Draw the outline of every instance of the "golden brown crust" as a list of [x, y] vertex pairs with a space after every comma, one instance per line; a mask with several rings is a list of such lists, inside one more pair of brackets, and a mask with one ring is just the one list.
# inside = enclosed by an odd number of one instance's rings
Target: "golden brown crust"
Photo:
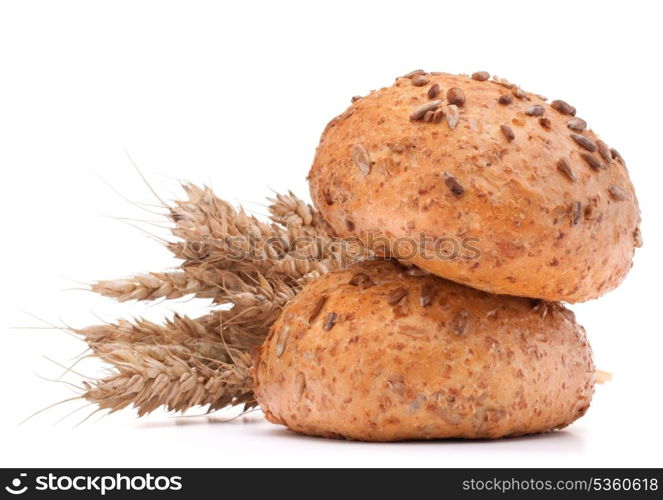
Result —
[[310, 283], [289, 303], [261, 347], [256, 372], [256, 396], [267, 418], [295, 431], [313, 435], [375, 441], [446, 438], [494, 438], [546, 431], [566, 426], [585, 413], [591, 401], [595, 378], [591, 354], [583, 329], [576, 324], [572, 313], [559, 304], [506, 296], [496, 296], [432, 276], [416, 276], [392, 261], [369, 261], [324, 276]]
[[[623, 160], [572, 114], [575, 109], [557, 100], [549, 104], [537, 95], [527, 93], [500, 81], [436, 73], [423, 75], [427, 84], [418, 87], [413, 78], [398, 78], [395, 84], [355, 101], [349, 109], [330, 122], [322, 136], [309, 176], [312, 198], [317, 208], [339, 236], [358, 236], [371, 247], [381, 252], [380, 238], [387, 238], [392, 254], [443, 277], [489, 292], [572, 302], [593, 299], [618, 286], [630, 269], [635, 245], [639, 245], [639, 211], [636, 197]], [[442, 252], [431, 252], [431, 244], [420, 244], [414, 253], [407, 243], [394, 248], [396, 240], [418, 241], [422, 236], [442, 242]], [[458, 104], [450, 108], [449, 99]]]

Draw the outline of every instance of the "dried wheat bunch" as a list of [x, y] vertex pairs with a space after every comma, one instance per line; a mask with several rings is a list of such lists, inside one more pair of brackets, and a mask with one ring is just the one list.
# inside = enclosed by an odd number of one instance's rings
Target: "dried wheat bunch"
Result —
[[[91, 384], [84, 381], [86, 391], [84, 398], [97, 405], [99, 409], [108, 409], [113, 412], [132, 405], [137, 408], [140, 417], [162, 406], [171, 411], [183, 411], [196, 406], [206, 406], [210, 412], [229, 405], [244, 404], [246, 410], [256, 405], [252, 392], [251, 357], [247, 352], [237, 351], [225, 362], [218, 358], [204, 356], [188, 345], [170, 345], [111, 343], [98, 347], [97, 355], [104, 361], [113, 365], [116, 371], [108, 377]], [[221, 352], [211, 346], [213, 351]]]
[[170, 272], [151, 272], [122, 279], [99, 281], [91, 285], [92, 291], [121, 301], [136, 300], [175, 299], [190, 295], [211, 300], [210, 313], [195, 319], [177, 315], [160, 325], [141, 319], [99, 325], [73, 330], [87, 342], [93, 355], [112, 366], [111, 375], [101, 380], [85, 384], [84, 398], [102, 408], [113, 412], [133, 405], [141, 416], [161, 407], [175, 411], [183, 411], [200, 405], [211, 411], [231, 405], [243, 404], [245, 409], [255, 406], [252, 390], [251, 353], [262, 341], [283, 307], [307, 283], [322, 274], [371, 256], [357, 241], [335, 239], [324, 222], [313, 208], [290, 192], [270, 199], [268, 222], [261, 221], [217, 197], [210, 188], [184, 184], [186, 198], [164, 207], [172, 224], [171, 233], [175, 240], [165, 245], [181, 262], [179, 268]]

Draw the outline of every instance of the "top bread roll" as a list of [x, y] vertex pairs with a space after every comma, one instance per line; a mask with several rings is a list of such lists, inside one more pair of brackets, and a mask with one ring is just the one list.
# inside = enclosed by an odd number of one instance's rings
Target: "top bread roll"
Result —
[[594, 133], [567, 102], [556, 100], [548, 103], [546, 99], [481, 71], [470, 76], [417, 71], [397, 79], [395, 84], [355, 99], [348, 109], [329, 123], [321, 138], [309, 176], [312, 200], [338, 237], [357, 237], [379, 254], [392, 255], [445, 278], [488, 292], [578, 303], [595, 298], [618, 286], [630, 269], [635, 246], [641, 246], [638, 203], [622, 157]]

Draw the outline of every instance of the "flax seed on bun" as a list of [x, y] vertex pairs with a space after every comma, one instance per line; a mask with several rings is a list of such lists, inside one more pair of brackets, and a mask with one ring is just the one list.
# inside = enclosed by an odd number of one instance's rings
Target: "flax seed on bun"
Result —
[[399, 265], [393, 261], [367, 261], [321, 277], [308, 284], [286, 307], [261, 347], [255, 374], [256, 397], [268, 420], [305, 434], [373, 441], [448, 438], [494, 438], [542, 432], [566, 426], [584, 414], [591, 401], [595, 379], [591, 350], [582, 328], [576, 324], [573, 314], [560, 304], [515, 297], [493, 295]]
[[[622, 157], [601, 140], [576, 113], [576, 108], [561, 100], [548, 101], [482, 71], [469, 76], [418, 71], [397, 79], [395, 84], [354, 101], [345, 112], [330, 122], [323, 134], [309, 176], [311, 194], [316, 207], [338, 235], [358, 237], [376, 251], [403, 259], [442, 277], [489, 292], [558, 301], [579, 302], [598, 297], [619, 285], [631, 267], [634, 248], [640, 244], [638, 203]], [[436, 242], [441, 239], [462, 249], [469, 241], [476, 252], [437, 252]], [[399, 245], [403, 239], [419, 243]]]

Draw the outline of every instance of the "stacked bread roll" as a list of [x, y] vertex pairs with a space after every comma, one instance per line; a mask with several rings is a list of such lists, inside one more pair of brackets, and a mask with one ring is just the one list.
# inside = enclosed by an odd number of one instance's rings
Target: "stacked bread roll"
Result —
[[382, 441], [455, 437], [492, 438], [561, 429], [585, 413], [592, 398], [596, 372], [583, 328], [560, 302], [579, 302], [596, 298], [618, 286], [629, 272], [635, 247], [641, 246], [639, 206], [622, 157], [591, 130], [570, 104], [529, 93], [504, 80], [479, 71], [470, 76], [415, 71], [397, 79], [394, 85], [354, 99], [351, 107], [330, 122], [322, 136], [308, 179], [314, 204], [336, 237], [357, 239], [386, 260], [367, 261], [314, 280], [287, 305], [261, 348], [256, 373], [256, 396], [268, 419], [300, 432], [323, 436]]

